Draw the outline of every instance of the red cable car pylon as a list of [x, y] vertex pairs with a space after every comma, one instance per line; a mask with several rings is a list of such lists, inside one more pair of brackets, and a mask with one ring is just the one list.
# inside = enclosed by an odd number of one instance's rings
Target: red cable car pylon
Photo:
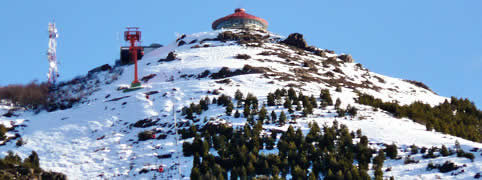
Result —
[[127, 27], [127, 31], [124, 32], [125, 41], [129, 41], [130, 42], [130, 46], [129, 50], [130, 52], [131, 58], [134, 62], [135, 65], [134, 80], [131, 84], [131, 88], [141, 87], [140, 86], [141, 84], [139, 80], [138, 79], [138, 68], [137, 59], [138, 55], [137, 54], [141, 47], [137, 45], [141, 38], [141, 32], [140, 32], [138, 27]]

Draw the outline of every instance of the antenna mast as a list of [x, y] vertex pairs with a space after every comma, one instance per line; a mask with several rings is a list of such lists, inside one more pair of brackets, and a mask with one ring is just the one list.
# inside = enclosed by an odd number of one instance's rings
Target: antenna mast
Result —
[[47, 75], [48, 77], [48, 83], [52, 85], [56, 83], [58, 77], [59, 77], [57, 60], [56, 55], [56, 51], [57, 43], [56, 39], [58, 38], [58, 31], [56, 27], [55, 22], [51, 22], [53, 23], [49, 23], [48, 29], [49, 33], [49, 46], [47, 54], [48, 56], [49, 67], [49, 71]]

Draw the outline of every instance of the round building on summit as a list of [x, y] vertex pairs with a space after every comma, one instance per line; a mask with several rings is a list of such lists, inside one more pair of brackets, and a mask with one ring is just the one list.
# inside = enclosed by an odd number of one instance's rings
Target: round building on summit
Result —
[[245, 9], [241, 8], [237, 8], [234, 13], [219, 19], [213, 22], [212, 27], [214, 30], [223, 29], [250, 29], [267, 30], [268, 26], [268, 22], [265, 20], [261, 18], [246, 13]]

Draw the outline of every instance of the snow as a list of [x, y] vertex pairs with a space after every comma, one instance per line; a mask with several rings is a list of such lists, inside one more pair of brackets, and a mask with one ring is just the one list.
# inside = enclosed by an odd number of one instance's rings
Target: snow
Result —
[[[346, 125], [353, 131], [360, 129], [369, 137], [370, 143], [394, 143], [403, 148], [414, 144], [427, 147], [445, 145], [452, 148], [456, 139], [465, 151], [475, 148], [482, 148], [482, 144], [436, 132], [426, 131], [424, 126], [405, 118], [397, 119], [383, 111], [373, 111], [373, 108], [355, 103], [354, 98], [358, 96], [351, 87], [342, 87], [342, 92], [336, 92], [335, 88], [326, 83], [291, 81], [283, 81], [270, 76], [266, 77], [260, 74], [249, 74], [230, 77], [232, 82], [228, 84], [220, 84], [209, 78], [184, 77], [181, 75], [197, 75], [206, 70], [216, 72], [223, 67], [228, 67], [232, 70], [240, 69], [247, 64], [254, 67], [268, 67], [271, 71], [294, 75], [292, 68], [301, 68], [302, 61], [293, 61], [298, 67], [284, 63], [286, 60], [274, 55], [270, 56], [257, 55], [264, 51], [283, 51], [296, 54], [293, 50], [276, 43], [267, 43], [262, 47], [248, 47], [231, 42], [205, 41], [212, 47], [190, 48], [204, 39], [215, 38], [222, 30], [187, 35], [183, 40], [187, 43], [179, 48], [175, 41], [168, 45], [149, 52], [139, 62], [139, 78], [153, 73], [157, 75], [146, 83], [142, 83], [143, 89], [127, 93], [117, 90], [118, 87], [130, 85], [134, 71], [133, 66], [123, 66], [118, 77], [108, 73], [98, 73], [95, 77], [103, 82], [111, 79], [112, 83], [102, 83], [91, 87], [90, 95], [81, 103], [70, 109], [36, 113], [29, 111], [17, 111], [18, 116], [8, 117], [0, 117], [0, 123], [8, 127], [14, 125], [26, 125], [26, 127], [17, 127], [18, 132], [27, 143], [20, 147], [15, 147], [15, 142], [11, 141], [0, 147], [0, 151], [4, 156], [8, 150], [12, 150], [24, 158], [34, 149], [39, 155], [41, 167], [45, 169], [65, 173], [71, 179], [169, 179], [181, 179], [175, 164], [179, 161], [182, 176], [188, 179], [192, 165], [192, 157], [182, 157], [182, 140], [176, 144], [173, 122], [173, 108], [177, 111], [193, 102], [197, 103], [199, 99], [207, 96], [211, 98], [218, 96], [206, 92], [216, 90], [231, 96], [239, 89], [245, 94], [252, 93], [261, 101], [266, 101], [266, 94], [291, 84], [300, 84], [304, 94], [318, 97], [321, 89], [329, 89], [334, 101], [340, 97], [343, 107], [350, 105], [359, 108], [359, 115], [354, 118], [336, 118], [332, 107], [325, 110], [317, 109], [311, 117], [297, 119], [296, 127], [301, 127], [304, 132], [308, 132], [308, 123], [330, 124], [335, 120]], [[336, 73], [335, 77], [348, 77], [348, 82], [361, 83], [368, 80], [381, 89], [356, 88], [358, 91], [372, 95], [385, 101], [397, 101], [401, 104], [408, 104], [418, 101], [436, 105], [448, 99], [399, 79], [385, 76], [359, 68], [353, 63], [344, 63], [339, 67], [345, 74]], [[404, 165], [402, 160], [387, 160], [383, 168], [392, 167], [392, 171], [384, 173], [386, 177], [394, 176], [398, 179], [433, 179], [438, 176], [444, 179], [467, 179], [482, 171], [482, 161], [480, 153], [474, 153], [476, 157], [474, 162], [454, 156], [432, 159], [433, 163], [442, 163], [448, 159], [459, 165], [466, 164], [465, 173], [455, 176], [434, 170], [430, 171], [425, 170], [429, 160], [422, 160], [417, 164]], [[212, 104], [209, 110], [200, 115], [200, 119], [212, 117], [220, 122], [224, 121], [234, 126], [244, 126], [245, 119], [225, 116], [224, 108]], [[155, 128], [168, 135], [166, 139], [137, 141], [137, 133]], [[156, 126], [145, 128], [131, 127], [133, 123], [146, 118], [160, 119]], [[175, 52], [179, 60], [168, 62], [157, 62], [167, 56], [169, 52]], [[141, 174], [142, 169], [157, 169], [160, 165], [164, 165], [165, 173], [153, 171]], [[307, 55], [302, 58], [319, 62], [327, 59], [314, 55]], [[247, 60], [234, 59], [237, 54], [248, 54], [252, 58]], [[281, 127], [273, 125], [264, 125], [268, 129], [287, 129], [288, 125]], [[279, 114], [282, 110], [288, 112], [281, 107], [268, 107], [268, 112], [274, 110]], [[172, 158], [160, 159], [155, 156], [172, 153]], [[319, 73], [335, 69], [332, 67], [324, 68], [319, 65]], [[0, 112], [6, 112], [11, 106], [1, 105]], [[159, 91], [148, 98], [143, 94], [150, 91]], [[269, 33], [273, 40], [282, 36]], [[108, 101], [123, 96], [129, 96], [117, 101]], [[177, 113], [178, 121], [187, 121]], [[313, 77], [328, 78], [313, 73]], [[277, 153], [273, 149], [263, 153]], [[386, 81], [380, 83], [376, 76]], [[187, 44], [193, 40], [198, 40], [193, 44]], [[337, 54], [328, 54], [329, 58]], [[418, 161], [422, 157], [414, 156]], [[72, 92], [73, 96], [81, 94]], [[203, 125], [202, 119], [198, 124]]]

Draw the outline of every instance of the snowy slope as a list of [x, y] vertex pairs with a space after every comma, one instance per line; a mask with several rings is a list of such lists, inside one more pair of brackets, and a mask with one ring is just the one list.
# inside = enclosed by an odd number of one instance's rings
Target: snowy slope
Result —
[[[197, 102], [206, 95], [211, 98], [219, 96], [211, 93], [215, 90], [233, 96], [236, 90], [257, 95], [259, 100], [266, 101], [267, 93], [289, 86], [297, 86], [306, 95], [318, 96], [321, 89], [329, 89], [333, 99], [341, 98], [343, 108], [349, 104], [360, 109], [357, 118], [336, 118], [332, 106], [325, 110], [317, 109], [314, 114], [306, 118], [299, 118], [294, 126], [303, 128], [306, 133], [308, 122], [326, 123], [330, 124], [335, 120], [347, 125], [351, 130], [361, 129], [369, 138], [374, 147], [379, 143], [396, 143], [402, 151], [412, 144], [428, 147], [445, 145], [452, 148], [457, 139], [465, 151], [475, 148], [482, 149], [482, 144], [435, 132], [426, 131], [424, 125], [418, 124], [406, 118], [398, 119], [382, 111], [373, 111], [373, 108], [355, 103], [356, 90], [382, 99], [387, 102], [396, 100], [401, 104], [409, 104], [418, 100], [435, 106], [448, 98], [439, 96], [429, 90], [418, 87], [401, 79], [384, 76], [367, 70], [354, 63], [342, 63], [338, 66], [323, 66], [321, 62], [338, 55], [328, 53], [325, 58], [310, 53], [300, 54], [295, 50], [276, 42], [281, 36], [269, 33], [255, 32], [262, 35], [269, 35], [268, 42], [259, 47], [240, 45], [232, 41], [201, 41], [216, 38], [222, 30], [192, 34], [147, 54], [139, 62], [139, 77], [155, 74], [148, 82], [144, 82], [141, 90], [125, 93], [117, 88], [130, 85], [134, 73], [133, 66], [116, 67], [116, 71], [96, 73], [86, 89], [89, 95], [83, 96], [82, 102], [69, 109], [47, 112], [16, 111], [17, 116], [9, 117], [0, 117], [0, 123], [22, 125], [15, 129], [27, 143], [17, 148], [14, 141], [10, 141], [4, 146], [0, 146], [0, 151], [4, 156], [9, 149], [24, 157], [28, 156], [33, 149], [40, 155], [41, 168], [66, 173], [70, 179], [150, 179], [154, 177], [161, 179], [179, 179], [176, 163], [180, 162], [181, 174], [188, 179], [192, 165], [192, 157], [182, 157], [182, 142], [176, 143], [173, 118], [173, 108], [177, 111], [193, 102]], [[460, 165], [466, 163], [465, 173], [455, 176], [434, 170], [425, 171], [428, 161], [416, 156], [417, 160], [423, 159], [418, 164], [404, 165], [402, 160], [387, 160], [384, 167], [392, 167], [392, 171], [384, 173], [386, 177], [394, 176], [398, 179], [432, 179], [439, 177], [446, 179], [469, 179], [482, 170], [482, 156], [476, 152], [475, 162], [453, 156], [431, 159], [435, 163], [443, 163], [447, 158]], [[216, 82], [224, 79], [196, 78], [205, 71], [217, 72], [223, 67], [229, 67], [232, 71], [243, 68], [247, 64], [253, 67], [265, 67], [265, 73], [246, 74], [225, 78], [232, 80], [227, 84]], [[224, 108], [211, 105], [209, 110], [201, 115], [200, 119], [208, 117], [237, 126], [244, 126], [244, 119], [225, 116]], [[157, 130], [157, 135], [166, 134], [168, 138], [138, 142], [137, 133], [153, 129]], [[334, 91], [336, 87], [326, 81], [343, 78], [354, 86], [343, 86], [341, 92]], [[131, 125], [142, 119], [158, 120], [154, 126], [139, 129]], [[152, 171], [140, 173], [142, 169], [154, 169], [163, 164], [167, 170], [163, 173]], [[158, 62], [171, 52], [175, 52], [177, 60]], [[302, 65], [307, 61], [315, 62], [316, 71]], [[239, 54], [246, 54], [252, 57], [246, 60], [234, 58]], [[287, 125], [283, 127], [266, 124], [265, 128], [287, 129]], [[288, 53], [289, 62], [275, 53]], [[278, 113], [287, 109], [270, 107], [267, 112], [274, 110]], [[172, 154], [172, 158], [158, 158], [157, 155]], [[188, 121], [177, 113], [178, 122]], [[1, 112], [6, 112], [10, 106], [0, 106]], [[329, 71], [334, 73], [333, 78], [324, 74]], [[147, 98], [145, 93], [157, 91]], [[86, 92], [70, 92], [75, 96]], [[262, 55], [263, 52], [273, 52], [273, 55]], [[185, 41], [186, 45], [178, 46], [180, 41]], [[304, 77], [300, 76], [299, 72], [304, 72]], [[310, 82], [309, 78], [318, 79]]]

